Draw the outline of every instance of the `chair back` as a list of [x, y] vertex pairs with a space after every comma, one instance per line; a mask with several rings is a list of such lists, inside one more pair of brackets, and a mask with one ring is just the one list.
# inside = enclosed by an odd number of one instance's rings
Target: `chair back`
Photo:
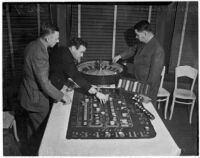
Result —
[[166, 67], [164, 65], [161, 73], [161, 78], [160, 87], [158, 88], [162, 88], [163, 86], [164, 79]]
[[192, 85], [190, 89], [192, 92], [193, 90], [196, 79], [198, 71], [194, 68], [190, 66], [186, 65], [184, 66], [180, 66], [176, 67], [175, 74], [175, 90], [177, 87], [178, 77], [187, 77], [192, 79], [193, 81], [192, 80]]

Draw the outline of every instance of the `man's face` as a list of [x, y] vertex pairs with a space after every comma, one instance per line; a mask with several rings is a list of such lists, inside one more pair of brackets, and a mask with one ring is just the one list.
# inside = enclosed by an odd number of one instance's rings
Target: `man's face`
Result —
[[48, 44], [50, 47], [54, 47], [56, 44], [57, 43], [59, 42], [59, 33], [60, 32], [56, 31], [55, 32], [47, 36], [47, 40]]
[[77, 50], [75, 46], [72, 46], [72, 54], [74, 58], [78, 61], [79, 64], [81, 57], [83, 57], [83, 53], [86, 51], [86, 47], [82, 45], [80, 45], [80, 46]]
[[146, 43], [147, 38], [147, 34], [146, 31], [143, 31], [139, 32], [136, 30], [135, 29], [136, 37], [140, 42], [142, 42]]

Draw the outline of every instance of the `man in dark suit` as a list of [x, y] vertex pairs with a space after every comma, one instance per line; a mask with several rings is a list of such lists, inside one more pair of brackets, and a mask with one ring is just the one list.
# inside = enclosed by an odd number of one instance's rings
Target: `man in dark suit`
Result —
[[59, 90], [66, 82], [67, 78], [70, 78], [80, 87], [91, 94], [95, 94], [96, 96], [100, 101], [104, 103], [108, 100], [108, 96], [103, 94], [103, 93], [98, 92], [96, 88], [88, 83], [77, 69], [75, 62], [79, 63], [81, 58], [86, 50], [87, 46], [87, 43], [80, 38], [73, 38], [70, 42], [70, 43], [68, 47], [54, 47], [52, 51], [50, 53], [50, 79], [53, 85], [54, 84]]
[[117, 62], [120, 58], [125, 59], [126, 59], [131, 56], [134, 56], [133, 69], [133, 75], [136, 80], [148, 83], [150, 86], [150, 97], [152, 101], [153, 104], [156, 105], [156, 100], [159, 87], [160, 83], [160, 77], [161, 73], [164, 63], [164, 49], [156, 38], [151, 29], [149, 22], [145, 20], [138, 22], [133, 28], [135, 32], [136, 36], [136, 37], [140, 42], [144, 43], [144, 45], [140, 45], [139, 47], [135, 45], [134, 47], [128, 49], [128, 51], [122, 52], [124, 53], [118, 55], [113, 58], [113, 62]]
[[49, 57], [47, 49], [49, 47], [53, 47], [59, 40], [59, 31], [57, 27], [52, 25], [47, 24], [42, 26], [42, 33], [41, 37], [36, 40], [31, 42], [25, 49], [24, 62], [24, 67], [23, 78], [22, 82], [20, 86], [20, 103], [22, 107], [26, 110], [29, 117], [28, 132], [28, 140], [36, 133], [46, 118], [48, 114], [49, 110], [49, 97], [50, 97], [58, 101], [65, 101], [68, 105], [70, 102], [70, 98], [63, 93], [54, 86], [51, 83], [49, 79]]

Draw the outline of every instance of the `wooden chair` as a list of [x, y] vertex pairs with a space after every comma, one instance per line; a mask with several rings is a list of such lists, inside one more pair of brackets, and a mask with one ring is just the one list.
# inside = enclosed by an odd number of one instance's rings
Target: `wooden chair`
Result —
[[160, 109], [160, 102], [164, 102], [165, 100], [165, 107], [164, 114], [164, 118], [167, 119], [167, 112], [169, 100], [170, 94], [164, 87], [163, 89], [163, 84], [165, 73], [165, 67], [164, 65], [161, 75], [161, 81], [158, 93], [157, 95], [158, 109]]
[[[172, 102], [170, 115], [169, 120], [173, 119], [172, 118], [175, 103], [177, 103], [191, 105], [189, 117], [189, 121], [190, 125], [192, 122], [192, 118], [193, 110], [196, 98], [196, 97], [193, 91], [198, 71], [190, 66], [177, 66], [175, 72], [175, 88], [173, 94], [173, 98]], [[190, 89], [184, 89], [178, 88], [178, 78], [181, 77], [187, 77], [192, 79], [192, 83], [190, 87]], [[179, 101], [175, 99], [179, 98], [177, 99], [183, 99], [184, 101]], [[186, 101], [187, 99], [187, 102], [184, 102]]]
[[17, 132], [17, 128], [15, 119], [14, 114], [14, 112], [12, 111], [4, 111], [3, 114], [3, 128], [5, 129], [12, 128], [13, 126], [13, 130], [16, 141], [19, 142], [19, 140]]

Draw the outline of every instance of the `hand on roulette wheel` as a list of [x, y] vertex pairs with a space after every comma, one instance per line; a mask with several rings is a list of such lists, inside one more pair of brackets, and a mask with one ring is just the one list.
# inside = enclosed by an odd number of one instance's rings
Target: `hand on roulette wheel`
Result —
[[106, 95], [102, 93], [98, 92], [97, 91], [96, 96], [100, 101], [100, 102], [105, 104], [108, 100], [108, 96], [110, 95], [106, 94]]
[[118, 55], [114, 57], [112, 61], [115, 63], [122, 57], [119, 55]]
[[87, 91], [91, 94], [93, 94], [97, 93], [97, 89], [96, 88], [98, 87], [93, 86]]

